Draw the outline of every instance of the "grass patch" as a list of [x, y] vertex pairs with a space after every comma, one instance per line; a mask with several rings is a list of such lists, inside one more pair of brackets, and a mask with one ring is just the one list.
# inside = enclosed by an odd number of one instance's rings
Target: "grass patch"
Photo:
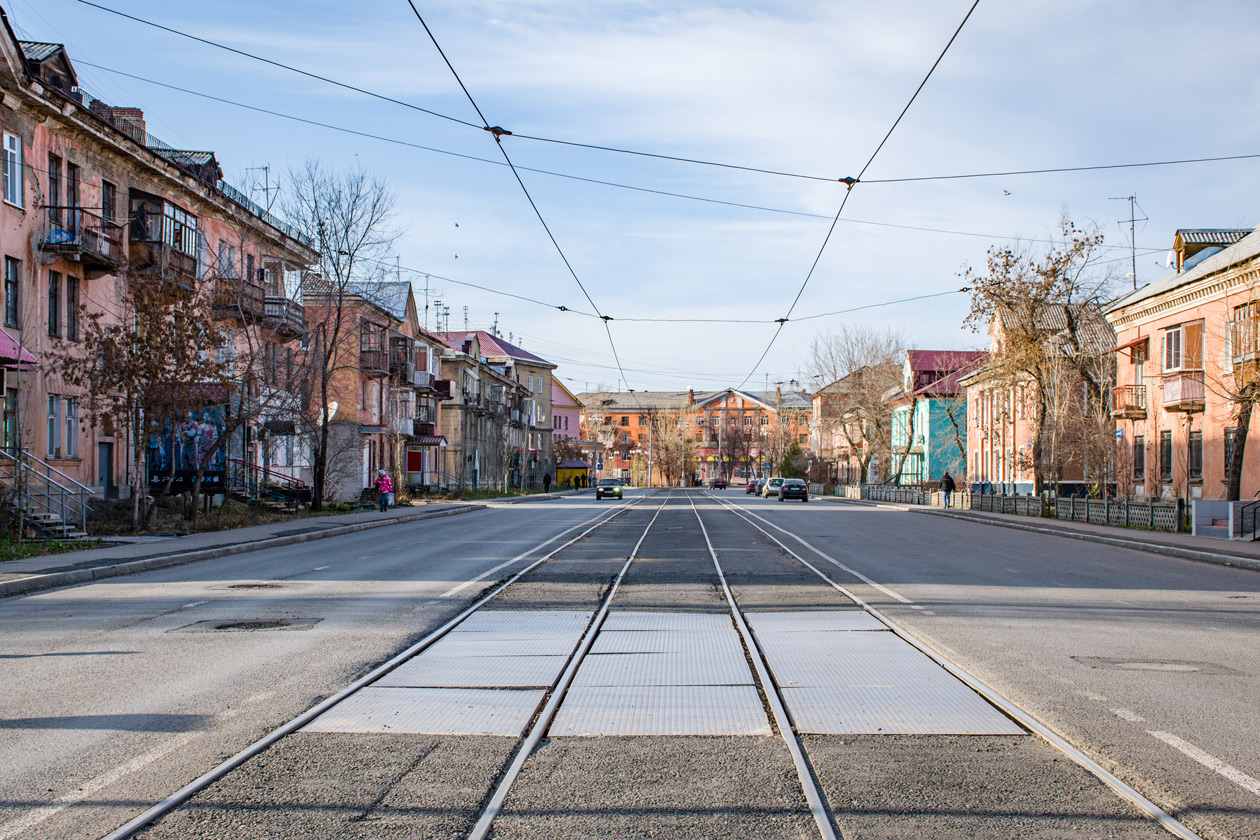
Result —
[[10, 539], [0, 539], [0, 562], [27, 558], [31, 557], [97, 548], [102, 544], [100, 540], [86, 540], [79, 542], [45, 541], [26, 541], [20, 544]]

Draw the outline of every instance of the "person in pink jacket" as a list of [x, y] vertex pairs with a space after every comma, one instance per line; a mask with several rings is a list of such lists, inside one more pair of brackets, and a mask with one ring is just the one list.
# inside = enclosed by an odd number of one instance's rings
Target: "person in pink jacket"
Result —
[[381, 512], [387, 511], [389, 505], [392, 501], [393, 487], [392, 482], [385, 470], [381, 469], [374, 483], [378, 496], [379, 507]]

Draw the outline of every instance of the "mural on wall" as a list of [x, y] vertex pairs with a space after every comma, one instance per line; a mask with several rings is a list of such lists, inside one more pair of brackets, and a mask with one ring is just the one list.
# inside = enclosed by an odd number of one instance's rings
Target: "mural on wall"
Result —
[[[223, 406], [210, 406], [199, 411], [189, 412], [183, 420], [173, 423], [167, 423], [150, 435], [149, 450], [150, 484], [161, 484], [170, 478], [173, 472], [175, 479], [172, 490], [192, 485], [200, 461], [213, 446], [225, 429]], [[221, 486], [226, 465], [227, 454], [225, 445], [215, 451], [206, 466], [203, 477], [203, 486]]]

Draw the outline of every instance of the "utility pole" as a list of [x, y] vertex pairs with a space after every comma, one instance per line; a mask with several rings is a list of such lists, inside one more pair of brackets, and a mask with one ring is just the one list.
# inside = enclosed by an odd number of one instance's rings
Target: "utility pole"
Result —
[[1137, 290], [1136, 255], [1135, 226], [1136, 221], [1145, 221], [1149, 218], [1144, 216], [1141, 220], [1136, 218], [1135, 211], [1137, 208], [1136, 195], [1132, 194], [1127, 196], [1109, 198], [1109, 200], [1127, 200], [1130, 204], [1130, 217], [1128, 220], [1119, 220], [1118, 224], [1127, 221], [1130, 225], [1131, 267], [1133, 282], [1133, 288]]
[[425, 285], [424, 292], [425, 298], [424, 321], [424, 328], [427, 332], [429, 328], [430, 291], [430, 277], [427, 273], [425, 276]]

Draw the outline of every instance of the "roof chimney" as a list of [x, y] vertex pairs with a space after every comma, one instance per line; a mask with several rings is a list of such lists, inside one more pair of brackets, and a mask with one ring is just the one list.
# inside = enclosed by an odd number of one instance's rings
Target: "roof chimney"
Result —
[[688, 405], [692, 405], [695, 401], [694, 396], [694, 389], [689, 389], [687, 393], [688, 393]]
[[126, 134], [138, 143], [145, 144], [147, 140], [147, 127], [143, 110], [135, 107], [113, 107], [108, 118], [117, 129]]

